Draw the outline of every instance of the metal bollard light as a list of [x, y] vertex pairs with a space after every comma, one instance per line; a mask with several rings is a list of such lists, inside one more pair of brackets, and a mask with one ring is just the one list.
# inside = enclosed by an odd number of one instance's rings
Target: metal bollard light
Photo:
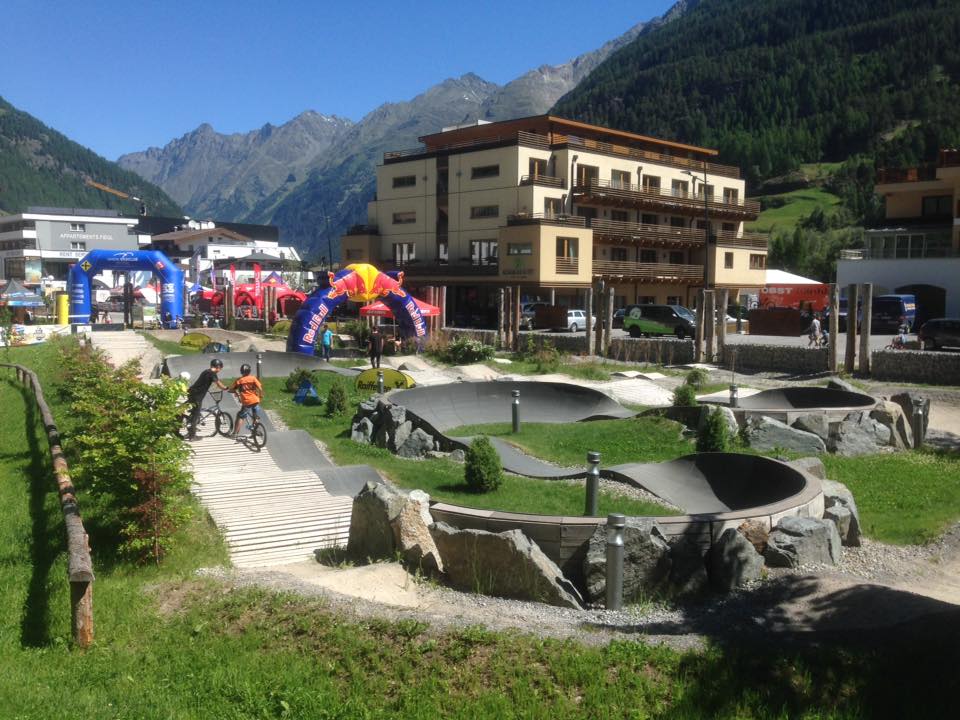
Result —
[[913, 436], [913, 444], [915, 449], [920, 449], [923, 444], [923, 416], [924, 410], [922, 406], [914, 406], [911, 421], [911, 428]]
[[261, 378], [262, 364], [262, 353], [257, 353], [257, 378], [259, 379]]
[[623, 602], [623, 575], [625, 550], [623, 533], [626, 522], [625, 515], [617, 513], [610, 513], [607, 518], [606, 567], [606, 610], [621, 610]]
[[729, 385], [729, 401], [730, 407], [734, 408], [738, 407], [739, 401], [739, 390], [738, 385], [734, 384]]
[[378, 393], [382, 395], [385, 391], [385, 385], [384, 374], [382, 370], [378, 370], [377, 375], [377, 385]]
[[230, 339], [228, 339], [226, 344], [228, 353], [229, 352], [232, 352], [232, 343]]
[[513, 400], [512, 401], [512, 432], [515, 434], [520, 432], [520, 418], [519, 411], [520, 403], [519, 399], [520, 395], [520, 390], [513, 390], [512, 393]]
[[597, 515], [599, 483], [600, 478], [599, 469], [599, 465], [601, 456], [599, 452], [588, 452], [587, 459], [590, 466], [587, 471], [586, 486], [585, 516], [592, 517]]

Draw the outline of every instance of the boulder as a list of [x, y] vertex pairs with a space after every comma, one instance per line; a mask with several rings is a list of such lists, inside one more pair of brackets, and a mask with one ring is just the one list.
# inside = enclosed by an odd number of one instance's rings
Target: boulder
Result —
[[412, 431], [396, 449], [396, 453], [399, 457], [410, 458], [421, 458], [425, 457], [427, 453], [434, 450], [434, 441], [433, 437], [422, 429], [418, 428]]
[[823, 519], [833, 522], [841, 539], [841, 544], [848, 544], [843, 540], [848, 536], [852, 519], [852, 514], [850, 510], [843, 505], [837, 504], [824, 510]]
[[413, 430], [413, 425], [411, 421], [407, 420], [396, 426], [391, 435], [388, 446], [390, 450], [397, 452], [401, 446], [405, 443]]
[[743, 534], [732, 528], [727, 528], [711, 548], [707, 557], [708, 576], [714, 588], [722, 592], [727, 592], [759, 579], [764, 565], [763, 558], [757, 551], [754, 545]]
[[370, 416], [377, 410], [378, 402], [374, 399], [368, 399], [361, 402], [358, 407], [358, 413], [365, 416]]
[[410, 492], [398, 515], [391, 523], [394, 533], [394, 542], [407, 566], [429, 574], [443, 571], [440, 555], [429, 529], [433, 521], [429, 511], [429, 496], [419, 489]]
[[913, 434], [908, 420], [899, 404], [888, 400], [878, 400], [876, 407], [870, 413], [870, 418], [889, 428], [891, 432], [891, 444], [898, 449], [908, 449], [913, 447]]
[[769, 535], [767, 548], [764, 554], [766, 564], [772, 567], [789, 567], [794, 568], [812, 564], [835, 565], [840, 558], [841, 542], [835, 524], [827, 520], [798, 517], [787, 517], [782, 519], [775, 529]]
[[705, 593], [709, 583], [704, 558], [706, 551], [696, 540], [685, 536], [681, 536], [670, 543], [670, 557], [671, 561], [670, 572], [668, 579], [668, 592], [672, 597], [683, 600], [699, 597]]
[[392, 434], [394, 430], [406, 421], [406, 410], [401, 406], [392, 404], [381, 399], [378, 401], [377, 410], [387, 431]]
[[454, 587], [465, 591], [523, 600], [535, 601], [568, 608], [580, 608], [582, 604], [577, 590], [562, 574], [556, 564], [519, 530], [495, 533], [472, 529], [459, 530], [439, 521], [429, 528], [439, 551], [446, 576]]
[[370, 444], [374, 430], [373, 422], [367, 417], [361, 417], [358, 421], [353, 423], [351, 427], [351, 439], [358, 443]]
[[[669, 575], [670, 567], [670, 547], [656, 522], [649, 518], [628, 518], [624, 531], [624, 553], [623, 598], [625, 602], [632, 602], [661, 590]], [[606, 525], [599, 525], [589, 541], [583, 567], [585, 582], [586, 599], [591, 602], [602, 602], [606, 595]]]
[[821, 460], [816, 457], [805, 457], [790, 461], [787, 464], [801, 471], [823, 480], [827, 479], [825, 468]]
[[750, 447], [760, 450], [771, 450], [778, 448], [804, 453], [821, 453], [826, 452], [826, 446], [822, 438], [812, 433], [792, 428], [786, 424], [765, 416], [749, 418], [746, 425], [746, 434]]
[[812, 414], [802, 415], [794, 421], [791, 427], [814, 434], [821, 438], [825, 443], [829, 440], [830, 434], [830, 424], [826, 415], [822, 413], [810, 413]]
[[855, 393], [861, 393], [862, 391], [848, 382], [838, 378], [831, 378], [826, 385], [827, 389], [838, 390]]
[[[890, 396], [890, 401], [900, 405], [905, 417], [907, 424], [911, 426], [915, 447], [922, 445], [926, 435], [929, 421], [930, 399], [913, 392], [905, 392]], [[920, 424], [915, 424], [913, 419], [916, 412], [921, 412]]]
[[[861, 546], [861, 526], [858, 509], [853, 495], [843, 483], [822, 479], [821, 483], [823, 492], [825, 511], [838, 506], [849, 510], [850, 516], [846, 534], [839, 532], [842, 544], [848, 546]], [[838, 525], [838, 533], [840, 529]]]
[[736, 529], [754, 548], [757, 553], [762, 555], [766, 548], [769, 532], [767, 525], [761, 521], [757, 520], [746, 520]]
[[709, 416], [712, 411], [719, 409], [724, 418], [726, 424], [731, 438], [736, 438], [739, 431], [739, 425], [732, 409], [726, 406], [708, 404], [700, 406], [700, 412], [698, 420], [697, 429], [698, 433], [702, 432]]
[[881, 452], [883, 448], [889, 445], [891, 440], [891, 429], [871, 418], [869, 412], [857, 411], [848, 414], [843, 421], [832, 425], [828, 447], [831, 452], [845, 456], [852, 457]]
[[396, 545], [392, 523], [400, 513], [408, 499], [406, 494], [386, 484], [368, 482], [353, 501], [347, 550], [348, 556], [360, 560], [394, 558]]
[[452, 461], [460, 463], [465, 463], [465, 451], [460, 448], [456, 448], [450, 452], [449, 457]]

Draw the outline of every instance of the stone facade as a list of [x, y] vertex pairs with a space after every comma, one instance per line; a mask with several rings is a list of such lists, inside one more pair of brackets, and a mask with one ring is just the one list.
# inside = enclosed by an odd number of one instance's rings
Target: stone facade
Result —
[[752, 369], [766, 371], [776, 371], [800, 375], [821, 373], [828, 370], [828, 349], [809, 348], [781, 345], [735, 344], [724, 346], [723, 365], [727, 368], [735, 370], [744, 369]]
[[952, 352], [897, 350], [874, 351], [871, 356], [871, 364], [872, 378], [880, 380], [889, 380], [940, 385], [960, 385], [960, 353]]

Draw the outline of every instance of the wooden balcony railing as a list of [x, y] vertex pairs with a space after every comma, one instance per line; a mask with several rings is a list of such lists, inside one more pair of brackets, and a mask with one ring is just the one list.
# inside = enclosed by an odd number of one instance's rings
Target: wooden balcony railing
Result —
[[500, 272], [497, 264], [474, 265], [471, 260], [444, 263], [442, 264], [436, 261], [413, 261], [399, 266], [392, 260], [382, 260], [378, 266], [381, 271], [403, 270], [406, 278], [452, 276], [450, 277], [495, 276]]
[[593, 260], [593, 276], [621, 277], [644, 282], [682, 283], [703, 279], [703, 265], [695, 265], [655, 263], [643, 263], [624, 261], [601, 261]]
[[956, 149], [941, 149], [939, 153], [938, 164], [939, 167], [951, 167], [960, 166], [960, 150]]
[[666, 225], [656, 225], [599, 219], [592, 219], [589, 224], [593, 230], [595, 239], [634, 242], [638, 244], [653, 247], [676, 248], [693, 248], [702, 247], [704, 243], [704, 235], [702, 230], [691, 228], [679, 228]]
[[579, 258], [570, 258], [558, 257], [556, 260], [556, 270], [557, 274], [579, 274]]
[[350, 227], [346, 232], [345, 235], [349, 236], [360, 235], [379, 235], [378, 225], [359, 224]]
[[715, 217], [733, 217], [741, 219], [754, 219], [759, 215], [760, 207], [759, 202], [742, 198], [717, 200], [715, 195], [706, 197], [687, 192], [653, 188], [646, 188], [637, 185], [590, 178], [573, 185], [572, 191], [575, 197], [585, 197], [601, 202], [614, 202], [642, 208], [653, 207], [669, 212], [678, 212], [687, 214], [703, 212], [705, 208]]
[[936, 179], [936, 168], [932, 165], [921, 166], [908, 168], [882, 168], [878, 170], [876, 180], [877, 184], [886, 184], [931, 181]]
[[508, 215], [507, 220], [507, 226], [539, 224], [557, 225], [571, 227], [578, 227], [582, 228], [587, 226], [586, 218], [572, 215], [541, 213], [520, 213]]
[[[734, 247], [747, 248], [761, 250], [768, 250], [769, 236], [763, 233], [745, 232], [739, 235], [735, 232], [722, 230], [716, 233], [716, 239], [717, 245], [725, 247]], [[701, 229], [696, 231], [702, 233]]]
[[519, 184], [522, 186], [534, 185], [562, 189], [566, 189], [566, 179], [558, 177], [542, 175], [523, 175]]

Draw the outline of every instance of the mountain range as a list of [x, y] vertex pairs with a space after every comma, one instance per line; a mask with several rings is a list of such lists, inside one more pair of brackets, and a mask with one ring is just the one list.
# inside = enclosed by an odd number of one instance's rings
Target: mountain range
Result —
[[331, 245], [335, 259], [339, 254], [339, 237], [348, 226], [366, 221], [366, 205], [375, 192], [375, 169], [385, 151], [418, 146], [419, 136], [439, 131], [442, 127], [478, 120], [502, 120], [545, 113], [607, 58], [642, 35], [682, 15], [696, 0], [682, 0], [661, 17], [632, 26], [627, 32], [599, 48], [560, 65], [542, 65], [501, 86], [470, 73], [443, 81], [408, 101], [383, 104], [355, 123], [346, 119], [307, 111], [278, 127], [268, 125], [245, 134], [222, 135], [206, 124], [164, 146], [122, 156], [117, 163], [165, 189], [191, 216], [278, 225], [285, 241], [316, 257], [327, 254]]

